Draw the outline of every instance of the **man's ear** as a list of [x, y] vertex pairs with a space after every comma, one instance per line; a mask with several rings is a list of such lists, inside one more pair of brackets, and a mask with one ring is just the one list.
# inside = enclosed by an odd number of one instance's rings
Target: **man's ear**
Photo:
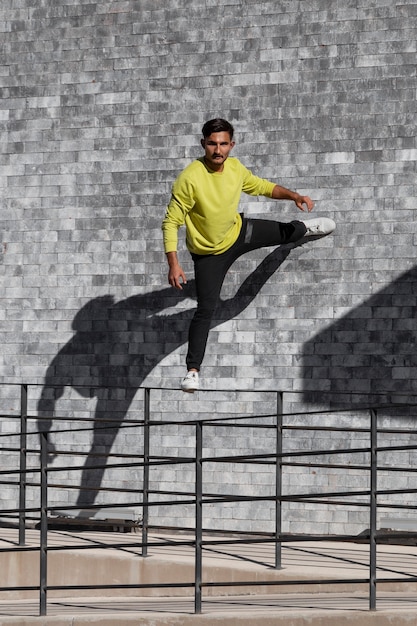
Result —
[[205, 138], [202, 138], [200, 141], [201, 145], [203, 148], [204, 150], [205, 148]]

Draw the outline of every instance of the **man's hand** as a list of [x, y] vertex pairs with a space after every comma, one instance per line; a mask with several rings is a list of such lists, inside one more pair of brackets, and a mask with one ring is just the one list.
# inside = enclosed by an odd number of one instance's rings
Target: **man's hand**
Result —
[[272, 198], [279, 200], [292, 200], [301, 211], [306, 211], [311, 212], [313, 208], [314, 204], [309, 196], [301, 196], [298, 192], [290, 190], [286, 188], [276, 184], [272, 192]]
[[307, 209], [308, 212], [311, 212], [313, 208], [314, 204], [310, 197], [308, 196], [304, 196], [298, 195], [294, 201], [296, 205], [301, 211], [305, 211]]
[[177, 254], [176, 252], [167, 252], [167, 258], [169, 266], [168, 279], [169, 284], [174, 287], [181, 290], [182, 288], [182, 284], [186, 284], [187, 282], [186, 276], [183, 270], [178, 261]]

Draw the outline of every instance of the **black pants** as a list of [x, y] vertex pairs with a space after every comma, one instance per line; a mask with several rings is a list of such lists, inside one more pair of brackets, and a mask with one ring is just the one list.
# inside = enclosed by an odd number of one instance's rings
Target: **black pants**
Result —
[[197, 300], [197, 308], [190, 324], [188, 340], [188, 351], [186, 359], [186, 364], [188, 369], [194, 368], [199, 370], [204, 357], [211, 321], [220, 296], [221, 289], [226, 273], [234, 261], [245, 253], [260, 248], [295, 242], [302, 238], [307, 233], [304, 223], [297, 221], [283, 223], [271, 220], [243, 218], [242, 228], [239, 236], [235, 243], [224, 253], [217, 255], [200, 255], [192, 254], [194, 265]]

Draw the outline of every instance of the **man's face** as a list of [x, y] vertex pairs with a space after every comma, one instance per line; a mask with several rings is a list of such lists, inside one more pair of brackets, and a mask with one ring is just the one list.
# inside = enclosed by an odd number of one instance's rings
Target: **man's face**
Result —
[[205, 153], [205, 161], [209, 168], [215, 171], [222, 171], [224, 163], [235, 144], [231, 139], [229, 133], [226, 131], [215, 132], [200, 141]]

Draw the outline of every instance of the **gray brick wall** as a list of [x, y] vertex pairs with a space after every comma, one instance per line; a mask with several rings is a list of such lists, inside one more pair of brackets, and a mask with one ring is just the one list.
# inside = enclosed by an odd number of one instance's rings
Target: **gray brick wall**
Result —
[[[257, 415], [274, 411], [276, 389], [287, 392], [288, 409], [299, 410], [372, 401], [408, 400], [415, 393], [416, 223], [416, 3], [409, 0], [296, 1], [226, 0], [159, 3], [154, 0], [30, 2], [26, 0], [3, 0], [0, 13], [1, 248], [0, 374], [2, 410], [7, 414], [17, 413], [16, 383], [31, 383], [31, 412], [34, 416], [40, 396], [43, 416], [55, 416], [53, 439], [58, 447], [78, 445], [89, 451], [93, 441], [83, 432], [66, 433], [70, 418], [117, 413], [116, 420], [142, 414], [141, 390], [132, 398], [131, 390], [146, 385], [167, 389], [154, 397], [154, 419], [247, 413]], [[235, 154], [256, 173], [314, 197], [317, 215], [333, 216], [338, 225], [334, 236], [289, 250], [278, 250], [261, 265], [270, 250], [251, 254], [235, 263], [224, 285], [223, 299], [231, 299], [248, 276], [254, 297], [222, 307], [212, 330], [203, 372], [205, 391], [188, 399], [176, 391], [183, 369], [187, 323], [194, 304], [191, 291], [179, 295], [168, 290], [160, 227], [174, 176], [198, 154], [201, 123], [219, 114], [230, 119], [237, 129]], [[285, 508], [287, 528], [309, 531], [361, 530], [369, 524], [363, 511], [295, 504]], [[235, 505], [209, 513], [210, 523], [224, 527], [270, 529], [271, 507]], [[248, 493], [274, 488], [270, 470], [235, 467], [227, 482]], [[292, 204], [242, 197], [242, 209], [248, 215], [290, 220], [298, 215]], [[336, 470], [317, 473], [287, 469], [286, 489], [297, 490], [315, 476], [312, 486], [346, 484]], [[182, 454], [193, 445], [175, 426], [159, 443]], [[155, 485], [174, 486], [190, 475], [186, 468], [155, 473]], [[122, 428], [113, 441], [104, 442], [104, 449], [126, 450], [133, 438]], [[214, 448], [247, 450], [252, 442], [244, 438], [216, 443]], [[78, 489], [54, 495], [52, 502], [75, 502]], [[298, 431], [294, 446], [311, 447], [310, 435]], [[214, 468], [208, 480], [212, 490], [224, 472]], [[182, 240], [181, 259], [191, 277], [192, 268]], [[108, 470], [102, 484], [111, 484], [116, 475]], [[330, 449], [337, 443], [329, 433], [324, 444]], [[108, 393], [93, 391], [99, 385], [112, 388]], [[248, 399], [247, 389], [265, 392]], [[127, 471], [121, 477], [128, 486], [133, 480]], [[269, 448], [267, 435], [256, 448]], [[67, 478], [76, 488], [79, 474]]]

